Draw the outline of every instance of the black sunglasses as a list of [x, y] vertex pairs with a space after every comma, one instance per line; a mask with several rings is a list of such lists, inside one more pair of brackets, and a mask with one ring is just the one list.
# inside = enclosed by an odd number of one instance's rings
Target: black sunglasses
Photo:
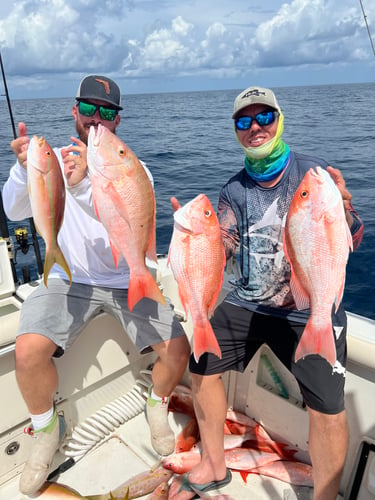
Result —
[[265, 111], [258, 113], [255, 117], [247, 116], [242, 116], [235, 119], [235, 127], [239, 130], [244, 131], [250, 129], [254, 119], [260, 127], [272, 124], [279, 115], [280, 112], [268, 110], [270, 111]]
[[117, 109], [112, 108], [101, 105], [97, 105], [95, 104], [82, 101], [79, 101], [77, 105], [78, 110], [80, 114], [87, 117], [93, 117], [97, 110], [99, 110], [99, 114], [102, 120], [114, 121], [118, 113]]

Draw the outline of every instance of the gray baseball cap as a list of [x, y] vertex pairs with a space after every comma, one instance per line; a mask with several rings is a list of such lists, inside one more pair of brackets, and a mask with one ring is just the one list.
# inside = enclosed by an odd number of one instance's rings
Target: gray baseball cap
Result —
[[111, 79], [105, 76], [95, 75], [88, 75], [81, 80], [78, 88], [76, 97], [77, 101], [86, 100], [99, 100], [107, 103], [114, 107], [115, 109], [122, 110], [121, 103], [121, 94], [120, 89], [116, 83]]
[[234, 102], [234, 112], [232, 116], [233, 119], [236, 118], [237, 114], [244, 108], [250, 105], [257, 104], [263, 104], [271, 107], [275, 109], [280, 112], [281, 111], [275, 96], [273, 92], [269, 89], [260, 87], [249, 87], [240, 93], [236, 98]]

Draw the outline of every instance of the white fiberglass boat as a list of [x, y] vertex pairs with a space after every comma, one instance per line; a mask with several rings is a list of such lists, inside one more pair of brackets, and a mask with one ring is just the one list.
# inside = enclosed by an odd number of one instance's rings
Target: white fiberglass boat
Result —
[[[72, 488], [83, 496], [105, 494], [114, 490], [130, 478], [155, 466], [160, 459], [151, 448], [149, 431], [143, 412], [146, 391], [150, 378], [149, 369], [155, 359], [153, 354], [139, 355], [117, 321], [103, 312], [88, 325], [74, 346], [60, 359], [56, 360], [59, 376], [59, 387], [56, 396], [57, 409], [64, 414], [68, 427], [68, 437], [55, 458], [52, 469], [55, 473], [51, 480]], [[340, 498], [366, 500], [375, 499], [375, 321], [348, 312], [348, 358], [346, 382], [346, 406], [350, 429], [350, 444], [340, 490]], [[0, 500], [19, 500], [25, 497], [18, 492], [19, 477], [28, 454], [32, 439], [23, 432], [29, 423], [27, 410], [16, 383], [14, 353], [16, 329], [23, 300], [38, 283], [28, 283], [15, 287], [5, 239], [0, 241], [0, 391], [1, 402], [0, 425]], [[298, 457], [308, 463], [308, 417], [295, 379], [276, 358], [265, 344], [259, 350], [244, 373], [229, 372], [225, 377], [228, 405], [260, 422], [275, 440], [288, 443], [299, 450]], [[252, 474], [244, 481], [239, 472], [233, 472], [233, 481], [219, 491], [237, 500], [312, 498], [312, 488], [292, 485], [274, 478]], [[165, 257], [159, 256], [159, 268], [156, 277], [165, 296], [170, 298], [190, 339], [193, 329], [190, 319], [186, 320], [178, 297], [177, 286]], [[188, 416], [171, 412], [170, 419], [177, 434], [187, 422]], [[229, 278], [226, 274], [221, 299], [230, 288]], [[180, 384], [189, 385], [189, 376], [187, 372]]]

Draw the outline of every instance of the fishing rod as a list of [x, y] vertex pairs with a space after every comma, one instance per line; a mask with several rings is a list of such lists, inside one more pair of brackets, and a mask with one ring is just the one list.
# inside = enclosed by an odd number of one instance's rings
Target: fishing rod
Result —
[[[6, 216], [4, 210], [2, 196], [0, 190], [0, 233], [7, 242], [12, 271], [14, 282], [18, 282], [17, 274], [11, 249], [11, 245], [8, 226]], [[31, 216], [28, 220], [29, 222], [34, 250], [36, 259], [37, 267], [39, 275], [43, 275], [43, 263], [41, 255], [40, 248], [34, 221]], [[1, 53], [0, 51], [0, 65], [6, 98], [14, 139], [17, 139], [17, 134], [11, 105], [9, 95], [5, 74]], [[26, 245], [21, 245], [21, 249], [25, 249]], [[21, 236], [21, 242], [22, 240], [22, 234]]]
[[375, 57], [375, 49], [371, 34], [367, 20], [367, 16], [366, 16], [362, 1], [363, 0], [359, 0], [360, 2], [362, 12], [366, 26], [372, 49], [374, 55]]

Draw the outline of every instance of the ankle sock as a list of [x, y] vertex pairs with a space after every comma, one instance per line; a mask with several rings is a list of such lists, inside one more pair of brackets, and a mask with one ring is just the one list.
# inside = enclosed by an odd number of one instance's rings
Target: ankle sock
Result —
[[54, 406], [52, 408], [43, 414], [35, 415], [30, 414], [31, 421], [34, 432], [42, 430], [46, 432], [53, 428], [57, 417]]
[[156, 394], [153, 389], [153, 386], [150, 386], [148, 392], [148, 400], [149, 404], [152, 403], [154, 405], [158, 403], [168, 404], [169, 398], [167, 397], [161, 397]]

